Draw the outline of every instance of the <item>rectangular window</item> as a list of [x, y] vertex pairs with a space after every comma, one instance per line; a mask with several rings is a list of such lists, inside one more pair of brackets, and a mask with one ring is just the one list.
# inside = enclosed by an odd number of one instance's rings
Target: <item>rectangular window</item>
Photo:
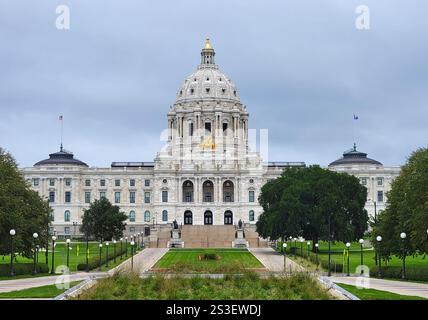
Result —
[[70, 203], [71, 201], [71, 192], [67, 191], [66, 193], [65, 191], [65, 203]]
[[150, 186], [150, 180], [146, 179], [145, 181], [145, 185], [146, 187]]
[[55, 179], [49, 179], [49, 186], [55, 186]]
[[129, 231], [130, 229], [130, 233], [134, 233], [135, 231], [135, 227], [130, 227]]
[[115, 203], [120, 203], [120, 192], [115, 192]]
[[36, 187], [39, 186], [39, 178], [34, 178], [32, 179], [33, 185], [34, 186]]
[[146, 203], [150, 203], [150, 192], [145, 192], [144, 197], [144, 202]]
[[100, 199], [106, 198], [106, 192], [100, 192]]
[[55, 201], [55, 192], [51, 191], [50, 193], [49, 191], [49, 201], [50, 203], [54, 203]]
[[71, 187], [71, 179], [70, 178], [66, 178], [65, 181], [65, 185], [69, 187], [70, 185]]
[[254, 191], [249, 191], [249, 202], [254, 202], [255, 200], [255, 195]]
[[130, 192], [129, 195], [129, 202], [131, 203], [135, 203], [135, 192]]
[[384, 200], [384, 196], [383, 191], [378, 191], [377, 194], [377, 201], [379, 202], [383, 202]]
[[85, 193], [85, 203], [90, 203], [91, 199], [91, 192], [87, 191]]
[[100, 185], [101, 187], [105, 187], [106, 183], [106, 180], [105, 179], [101, 179], [100, 181]]
[[118, 187], [120, 186], [120, 181], [121, 180], [117, 179], [115, 181], [115, 186]]
[[91, 181], [88, 179], [86, 179], [85, 182], [85, 186], [88, 187], [91, 185]]
[[205, 125], [205, 130], [209, 132], [211, 132], [211, 123], [210, 122], [206, 122]]
[[162, 191], [162, 202], [168, 202], [168, 191]]
[[69, 235], [70, 233], [70, 227], [64, 227], [64, 234]]
[[190, 122], [189, 125], [189, 136], [193, 136], [194, 126], [192, 122]]
[[367, 184], [367, 178], [363, 177], [365, 178], [360, 178], [361, 185], [366, 186]]
[[135, 179], [131, 179], [130, 181], [130, 185], [131, 187], [135, 187]]
[[377, 186], [383, 186], [383, 177], [377, 177]]

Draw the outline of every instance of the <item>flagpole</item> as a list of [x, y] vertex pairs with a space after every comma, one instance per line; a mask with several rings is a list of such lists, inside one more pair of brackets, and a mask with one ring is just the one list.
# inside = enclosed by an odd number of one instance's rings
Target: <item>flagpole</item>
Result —
[[62, 153], [63, 149], [63, 115], [60, 115], [59, 118], [60, 122], [61, 120], [60, 135], [60, 141], [61, 139], [60, 144], [61, 142], [60, 146], [60, 150]]

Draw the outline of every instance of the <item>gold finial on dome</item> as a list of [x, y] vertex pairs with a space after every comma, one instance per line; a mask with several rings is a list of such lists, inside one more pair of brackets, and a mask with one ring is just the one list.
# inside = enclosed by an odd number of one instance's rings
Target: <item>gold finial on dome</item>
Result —
[[207, 37], [205, 42], [205, 46], [204, 49], [212, 49], [212, 45], [211, 45], [209, 37]]

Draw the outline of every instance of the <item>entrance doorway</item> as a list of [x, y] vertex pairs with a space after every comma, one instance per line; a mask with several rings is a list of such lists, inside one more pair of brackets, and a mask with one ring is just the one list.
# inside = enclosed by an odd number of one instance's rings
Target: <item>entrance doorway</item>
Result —
[[224, 223], [225, 225], [229, 225], [233, 224], [233, 215], [231, 211], [229, 210], [224, 213]]
[[212, 225], [213, 223], [213, 215], [211, 211], [206, 211], [204, 214], [204, 224], [207, 225]]
[[187, 225], [192, 225], [193, 223], [193, 215], [191, 211], [187, 210], [186, 212], [185, 210], [184, 217], [184, 224]]

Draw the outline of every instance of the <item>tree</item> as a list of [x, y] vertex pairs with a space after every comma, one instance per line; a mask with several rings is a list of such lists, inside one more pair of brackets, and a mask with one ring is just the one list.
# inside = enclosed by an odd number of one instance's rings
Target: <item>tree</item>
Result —
[[42, 199], [36, 192], [32, 190], [18, 169], [15, 159], [7, 152], [0, 147], [0, 254], [10, 254], [10, 245], [11, 237], [9, 233], [10, 229], [15, 229], [16, 233], [14, 237], [14, 251], [19, 253], [27, 257], [31, 257], [34, 244], [33, 233], [38, 233], [37, 244], [41, 245], [47, 242], [48, 234], [47, 227], [50, 221], [50, 216], [51, 210], [47, 201]]
[[123, 236], [123, 232], [126, 226], [124, 222], [127, 218], [127, 215], [123, 212], [121, 212], [119, 207], [111, 204], [107, 198], [101, 198], [100, 200], [96, 200], [91, 204], [89, 209], [84, 210], [84, 214], [82, 220], [81, 230], [87, 237], [94, 238], [101, 241], [106, 240], [117, 239]]
[[[391, 255], [396, 255], [402, 257], [404, 248], [407, 255], [414, 255], [420, 253], [428, 253], [428, 237], [427, 233], [428, 225], [428, 148], [420, 148], [411, 154], [405, 165], [403, 166], [399, 176], [391, 183], [391, 190], [387, 193], [388, 201], [387, 208], [378, 216], [378, 223], [374, 226], [373, 239], [374, 243], [377, 235], [382, 235], [382, 258], [389, 259]], [[405, 240], [400, 239], [401, 232], [405, 232], [407, 236]]]
[[348, 241], [355, 240], [361, 237], [367, 229], [368, 215], [364, 208], [367, 195], [367, 189], [361, 185], [356, 177], [343, 173], [338, 173], [315, 166], [302, 168], [290, 168], [285, 170], [279, 178], [270, 181], [263, 186], [259, 197], [259, 201], [264, 210], [257, 223], [257, 231], [261, 236], [276, 239], [291, 236], [295, 237], [300, 236], [313, 241], [313, 247], [318, 240], [328, 240], [329, 226], [331, 230], [331, 240]]

